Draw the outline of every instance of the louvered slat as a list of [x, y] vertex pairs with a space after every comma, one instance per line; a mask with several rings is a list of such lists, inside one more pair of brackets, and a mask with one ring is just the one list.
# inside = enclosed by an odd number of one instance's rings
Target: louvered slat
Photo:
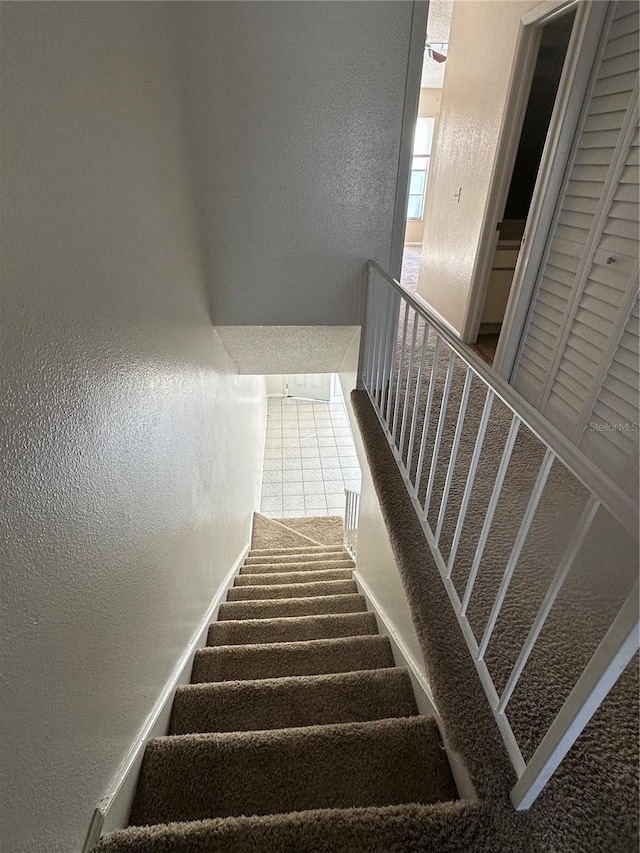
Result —
[[[635, 435], [615, 426], [638, 419], [638, 358], [636, 313], [625, 315], [637, 272], [639, 243], [638, 164], [639, 147], [637, 126], [630, 140], [629, 132], [637, 123], [638, 35], [638, 7], [632, 3], [618, 3], [599, 63], [562, 196], [527, 323], [512, 384], [566, 434], [582, 444], [605, 469], [623, 484], [629, 457], [637, 443]], [[588, 428], [589, 417], [597, 427]]]
[[[635, 468], [638, 452], [639, 392], [639, 313], [638, 296], [636, 296], [621, 338], [594, 404], [581, 445], [600, 465], [607, 473], [624, 487], [629, 471]], [[595, 423], [599, 425], [598, 429], [588, 426]], [[635, 289], [637, 294], [638, 285], [636, 280]]]

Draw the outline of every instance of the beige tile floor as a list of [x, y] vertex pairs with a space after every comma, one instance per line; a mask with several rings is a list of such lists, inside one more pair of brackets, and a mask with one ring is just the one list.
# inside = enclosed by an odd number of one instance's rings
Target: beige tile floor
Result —
[[349, 423], [342, 400], [328, 403], [291, 398], [270, 397], [268, 403], [267, 425], [260, 511], [266, 516], [278, 518], [344, 514], [344, 488], [360, 491], [361, 475]]

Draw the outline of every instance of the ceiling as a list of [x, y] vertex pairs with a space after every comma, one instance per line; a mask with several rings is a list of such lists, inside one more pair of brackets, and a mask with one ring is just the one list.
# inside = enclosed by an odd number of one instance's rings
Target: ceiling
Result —
[[[426, 41], [431, 43], [442, 44], [448, 43], [453, 5], [453, 0], [430, 0]], [[439, 63], [425, 55], [422, 73], [421, 84], [422, 88], [442, 88], [446, 63]]]

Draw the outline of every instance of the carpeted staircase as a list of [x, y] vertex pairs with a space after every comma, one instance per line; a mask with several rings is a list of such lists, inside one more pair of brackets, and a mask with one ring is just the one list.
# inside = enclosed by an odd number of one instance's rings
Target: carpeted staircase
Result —
[[410, 842], [429, 829], [434, 841], [450, 833], [453, 824], [464, 816], [435, 721], [419, 715], [407, 670], [395, 667], [389, 639], [378, 634], [376, 617], [368, 611], [352, 577], [353, 563], [342, 547], [341, 519], [298, 519], [275, 521], [256, 515], [252, 549], [209, 630], [207, 647], [196, 652], [190, 684], [176, 690], [169, 735], [151, 740], [147, 745], [130, 818], [130, 827], [103, 837], [95, 853], [157, 853], [261, 851], [268, 853], [314, 851], [378, 853], [413, 849]]

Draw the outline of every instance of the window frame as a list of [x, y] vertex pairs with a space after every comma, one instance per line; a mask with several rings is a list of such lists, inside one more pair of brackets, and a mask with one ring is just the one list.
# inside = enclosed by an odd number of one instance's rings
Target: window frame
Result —
[[[435, 126], [435, 116], [417, 116], [412, 153], [412, 160], [409, 178], [409, 190], [407, 198], [406, 221], [422, 221], [424, 217], [425, 200], [433, 137]], [[424, 175], [421, 193], [411, 191], [411, 184], [414, 179], [414, 175]], [[409, 216], [412, 203], [416, 198], [420, 198], [418, 215]], [[415, 168], [416, 160], [424, 160], [424, 169]], [[422, 122], [427, 123], [424, 134], [420, 131]]]

